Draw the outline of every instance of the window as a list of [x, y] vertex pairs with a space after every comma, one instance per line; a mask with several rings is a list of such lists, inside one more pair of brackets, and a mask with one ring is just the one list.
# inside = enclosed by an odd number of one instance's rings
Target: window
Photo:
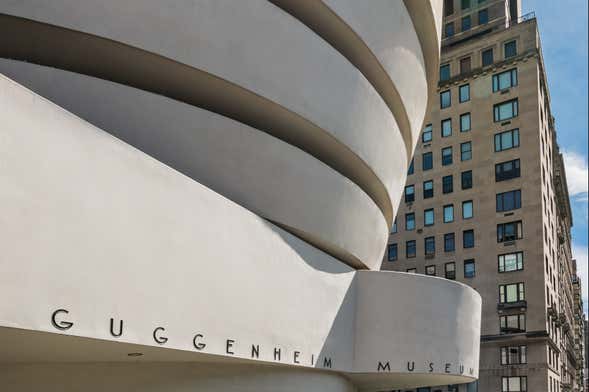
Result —
[[426, 143], [432, 141], [432, 128], [433, 130], [432, 124], [428, 124], [425, 128], [422, 135], [422, 142]]
[[442, 165], [444, 166], [452, 164], [452, 147], [447, 147], [442, 149]]
[[502, 377], [502, 392], [527, 392], [527, 376], [522, 376], [520, 377]]
[[512, 333], [525, 332], [526, 328], [526, 319], [525, 314], [516, 314], [514, 315], [500, 316], [500, 330], [501, 334], [507, 334]]
[[430, 170], [433, 168], [433, 154], [430, 152], [426, 153], [423, 153], [422, 156], [422, 169], [423, 171]]
[[426, 275], [435, 276], [436, 274], [436, 266], [434, 265], [429, 265], [425, 267], [425, 273]]
[[393, 222], [391, 233], [397, 233], [398, 231], [397, 223], [397, 219], [395, 218]]
[[440, 78], [439, 76], [440, 81], [445, 81], [450, 79], [450, 64], [440, 65]]
[[445, 119], [441, 121], [441, 136], [444, 137], [448, 137], [452, 135], [452, 124], [451, 119]]
[[466, 102], [470, 100], [470, 89], [469, 84], [467, 84], [459, 87], [459, 102], [461, 103]]
[[423, 182], [423, 198], [425, 199], [430, 198], [434, 196], [434, 189], [433, 180], [431, 180]]
[[445, 28], [445, 37], [452, 37], [454, 34], [454, 23], [452, 22], [448, 22], [450, 23], [446, 23]]
[[478, 11], [478, 21], [479, 25], [482, 25], [488, 23], [489, 18], [488, 17], [488, 9], [483, 9]]
[[504, 45], [504, 51], [505, 57], [506, 59], [517, 55], [517, 52], [516, 41], [514, 40], [507, 42]]
[[470, 0], [461, 0], [461, 8], [462, 10], [467, 9], [470, 7]]
[[495, 165], [495, 178], [496, 182], [498, 182], [520, 177], [520, 160], [518, 159], [504, 162]]
[[527, 346], [522, 345], [520, 346], [511, 346], [501, 347], [500, 351], [501, 353], [501, 365], [526, 364], [527, 362]]
[[447, 90], [440, 93], [440, 105], [441, 109], [447, 108], [451, 106], [451, 91], [449, 90]]
[[499, 255], [498, 258], [498, 268], [499, 272], [509, 272], [514, 271], [523, 270], [523, 252], [519, 251], [521, 252], [517, 252]]
[[471, 26], [471, 16], [469, 15], [464, 17], [463, 17], [461, 21], [461, 31], [466, 31], [470, 30]]
[[519, 147], [519, 128], [495, 134], [494, 139], [495, 152], [498, 152], [514, 148]]
[[461, 143], [460, 147], [461, 151], [461, 161], [467, 161], [472, 159], [472, 146], [471, 142], [464, 142], [466, 143]]
[[406, 203], [411, 202], [413, 202], [415, 199], [415, 192], [414, 185], [409, 185], [405, 187], [404, 197]]
[[456, 278], [455, 267], [455, 262], [450, 262], [445, 264], [445, 278], [454, 280]]
[[517, 98], [512, 100], [508, 101], [494, 105], [494, 121], [497, 122], [508, 120], [518, 116], [518, 102]]
[[485, 66], [493, 64], [494, 60], [493, 59], [493, 50], [494, 49], [490, 48], [485, 50], [482, 52], [482, 65]]
[[447, 175], [449, 176], [444, 176], [442, 179], [443, 190], [443, 194], [453, 193], [453, 176], [451, 175]]
[[415, 229], [415, 214], [413, 213], [409, 213], [405, 214], [405, 227], [406, 231], [410, 231]]
[[424, 210], [424, 225], [426, 226], [430, 226], [434, 224], [434, 218], [435, 220], [434, 213], [434, 209], [426, 209], [428, 210]]
[[474, 259], [469, 259], [464, 261], [464, 278], [471, 278], [475, 277], [475, 272], [476, 272]]
[[496, 195], [496, 212], [504, 212], [513, 210], [521, 208], [521, 190], [515, 190], [513, 191], [500, 193]]
[[509, 70], [493, 75], [492, 80], [493, 88], [493, 92], [495, 92], [511, 88], [512, 87], [517, 86], [518, 82], [517, 75], [517, 68]]
[[463, 231], [463, 248], [473, 248], [475, 243], [474, 232], [474, 230], [470, 229], [472, 230], [467, 230]]
[[453, 205], [445, 205], [443, 208], [444, 215], [443, 219], [444, 223], [449, 223], [454, 221], [454, 210]]
[[405, 271], [408, 273], [415, 273], [417, 272], [416, 268], [409, 268]]
[[408, 170], [407, 175], [412, 175], [414, 172], [414, 159], [412, 159], [409, 166]]
[[453, 14], [454, 12], [453, 1], [455, 0], [445, 0], [444, 3], [444, 16], [448, 16]]
[[525, 300], [525, 290], [524, 283], [520, 282], [520, 283], [507, 284], [503, 285], [499, 285], [499, 303], [513, 303], [523, 301]]
[[471, 117], [470, 113], [467, 113], [460, 115], [460, 131], [463, 132], [467, 132], [471, 130]]
[[522, 227], [522, 221], [515, 221], [513, 222], [503, 223], [497, 225], [497, 242], [499, 243], [501, 242], [512, 241], [523, 238]]
[[434, 255], [435, 253], [435, 237], [426, 237], [424, 239], [425, 255]]
[[462, 218], [465, 219], [469, 219], [473, 217], [473, 202], [471, 201], [466, 201], [462, 202]]
[[461, 187], [463, 190], [472, 188], [473, 183], [472, 178], [472, 172], [470, 169], [469, 171], [465, 171], [461, 173]]
[[416, 240], [406, 241], [406, 258], [415, 258], [416, 256]]
[[[460, 59], [460, 74], [465, 74], [470, 72], [471, 70], [471, 59], [470, 57], [467, 57]], [[459, 102], [463, 102], [462, 100]]]
[[398, 248], [396, 243], [392, 244], [389, 244], [388, 247], [388, 261], [396, 261], [398, 258]]
[[444, 251], [447, 252], [451, 252], [455, 251], [455, 237], [454, 233], [446, 233], [448, 234], [444, 234]]

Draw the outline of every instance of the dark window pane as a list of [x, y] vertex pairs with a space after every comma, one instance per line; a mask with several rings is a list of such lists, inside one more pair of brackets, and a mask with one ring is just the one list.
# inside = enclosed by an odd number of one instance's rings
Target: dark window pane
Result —
[[406, 258], [412, 258], [416, 257], [416, 241], [414, 240], [410, 241], [407, 241], [406, 244]]
[[461, 173], [461, 187], [463, 190], [472, 188], [472, 171], [466, 171]]
[[445, 64], [445, 65], [440, 66], [440, 81], [450, 80], [450, 66], [449, 64]]
[[448, 233], [444, 235], [444, 251], [447, 252], [453, 252], [455, 249], [455, 238], [454, 233]]
[[482, 62], [483, 66], [491, 65], [493, 62], [493, 48], [485, 50], [482, 53]]
[[442, 180], [443, 184], [443, 193], [445, 194], [453, 192], [453, 176], [451, 175], [447, 176], [444, 176]]
[[487, 9], [483, 9], [478, 12], [478, 21], [479, 25], [482, 25], [488, 23], [488, 11]]
[[422, 170], [429, 170], [433, 168], [433, 155], [430, 151], [429, 153], [426, 153], [422, 154]]
[[454, 23], [452, 22], [445, 24], [445, 36], [448, 37], [452, 37], [454, 34]]
[[467, 231], [463, 231], [463, 248], [473, 248], [474, 246], [475, 241], [474, 236], [474, 230], [465, 230]]
[[430, 198], [434, 196], [434, 190], [433, 181], [431, 180], [427, 181], [426, 180], [423, 184], [423, 195], [424, 199]]
[[511, 41], [504, 44], [505, 58], [507, 58], [512, 57], [517, 55], [516, 41], [514, 40], [515, 41]]
[[454, 12], [454, 8], [453, 1], [455, 0], [445, 0], [444, 3], [444, 15], [447, 16], [452, 15]]
[[471, 26], [471, 19], [470, 15], [462, 18], [461, 23], [462, 21], [462, 31], [466, 31], [470, 30]]
[[408, 170], [407, 174], [410, 175], [412, 175], [414, 172], [414, 159], [412, 159], [410, 164]]
[[432, 141], [432, 128], [433, 130], [432, 124], [428, 124], [424, 129], [423, 133], [422, 134], [422, 142], [424, 142], [424, 143]]
[[388, 261], [396, 261], [398, 257], [398, 250], [396, 242], [395, 244], [389, 244], [388, 249]]
[[471, 58], [469, 57], [467, 57], [460, 60], [460, 73], [462, 74], [469, 73], [471, 70]]
[[442, 149], [442, 165], [444, 166], [452, 164], [452, 147], [447, 147]]
[[469, 0], [461, 0], [461, 9], [463, 10], [469, 8], [471, 4], [471, 1]]
[[426, 237], [424, 240], [425, 250], [425, 254], [427, 255], [431, 255], [435, 254], [435, 237]]
[[473, 259], [469, 259], [464, 261], [464, 277], [467, 278], [471, 278], [475, 276], [475, 262]]
[[495, 178], [496, 182], [498, 182], [520, 177], [520, 159], [509, 161], [501, 163], [495, 165]]

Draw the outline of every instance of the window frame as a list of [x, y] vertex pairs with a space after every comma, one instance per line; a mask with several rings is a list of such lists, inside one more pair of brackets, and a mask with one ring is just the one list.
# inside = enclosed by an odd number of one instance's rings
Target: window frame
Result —
[[[510, 120], [519, 116], [519, 103], [518, 98], [508, 100], [493, 105], [493, 116], [494, 122], [502, 122]], [[509, 117], [501, 117], [501, 108], [505, 105], [511, 105], [511, 113]]]
[[[521, 139], [520, 136], [519, 128], [514, 128], [509, 130], [500, 132], [494, 134], [494, 152], [500, 152], [509, 150], [519, 148]], [[503, 147], [503, 135], [509, 135], [511, 140], [511, 147]]]
[[[455, 234], [456, 233], [453, 232], [449, 233], [445, 233], [443, 239], [444, 237], [444, 252], [455, 252]], [[447, 246], [451, 243], [451, 247]]]
[[[515, 313], [517, 314], [500, 315], [499, 319], [500, 325], [500, 334], [505, 335], [516, 333], [521, 333], [526, 332], [527, 325], [526, 314], [524, 313]], [[510, 331], [511, 327], [508, 327], [508, 317], [517, 317], [517, 332]], [[505, 327], [502, 326], [503, 322], [505, 319]], [[522, 324], [524, 325], [522, 329]], [[523, 323], [522, 322], [523, 319]]]
[[[444, 194], [448, 194], [453, 193], [453, 175], [447, 175], [442, 177], [442, 193]], [[446, 180], [450, 179], [449, 180], [449, 181]]]
[[[423, 199], [427, 199], [435, 197], [434, 196], [434, 184], [433, 180], [425, 180], [427, 181], [423, 181], [422, 188], [423, 195]], [[431, 189], [426, 189], [426, 184], [429, 185], [431, 184]]]
[[[481, 51], [481, 63], [483, 67], [485, 67], [493, 64], [494, 62], [494, 52], [493, 48], [488, 48]], [[485, 58], [485, 54], [490, 52], [490, 62], [486, 63]]]
[[429, 236], [424, 238], [424, 255], [435, 255], [435, 236]]
[[[512, 58], [513, 57], [517, 56], [518, 52], [517, 47], [517, 41], [516, 39], [512, 39], [503, 43], [504, 59]], [[508, 55], [508, 51], [507, 49], [509, 44], [513, 44], [514, 49], [514, 53]]]
[[[470, 101], [470, 84], [469, 83], [459, 86], [458, 90], [459, 92], [459, 103], [462, 103]], [[466, 92], [464, 98], [463, 95], [463, 91], [465, 91]]]
[[[483, 8], [485, 9], [481, 9], [478, 11], [478, 15], [477, 22], [478, 20], [478, 25], [485, 25], [489, 23], [489, 15], [488, 8]], [[481, 15], [483, 12], [485, 16], [484, 21], [485, 22], [481, 22]]]
[[[415, 188], [414, 184], [409, 184], [411, 185], [406, 185], [404, 189], [404, 199], [405, 203], [411, 203], [415, 201]], [[408, 190], [413, 190], [409, 193], [408, 194]]]
[[466, 15], [461, 18], [461, 32], [470, 31], [472, 28], [472, 20], [471, 15]]
[[[513, 211], [522, 208], [521, 197], [521, 189], [516, 189], [509, 191], [501, 192], [496, 194], [496, 211], [497, 213]], [[505, 196], [513, 194], [513, 208], [509, 208], [505, 206], [506, 203]]]
[[[405, 231], [414, 231], [416, 227], [415, 216], [415, 212], [405, 213]], [[413, 222], [413, 226], [412, 228], [408, 228], [408, 222], [411, 222], [409, 221]], [[410, 217], [412, 217], [411, 221], [407, 219]]]
[[[492, 89], [493, 93], [501, 91], [505, 91], [517, 86], [518, 84], [518, 71], [517, 67], [508, 70], [497, 73], [492, 75]], [[509, 85], [506, 87], [501, 87], [502, 76], [509, 74]]]
[[[450, 223], [454, 222], [454, 205], [452, 204], [448, 204], [443, 206], [443, 223]], [[447, 220], [446, 217], [446, 212], [447, 210], [451, 211], [451, 220]]]
[[[498, 273], [504, 273], [515, 272], [524, 270], [524, 251], [516, 251], [512, 252], [504, 253], [497, 255], [497, 263]], [[506, 269], [506, 256], [511, 256], [515, 256], [515, 269]]]
[[[463, 249], [470, 249], [475, 247], [475, 236], [474, 229], [469, 229], [467, 230], [463, 230]], [[466, 240], [468, 232], [469, 237], [472, 232], [472, 244], [471, 246], [467, 246]]]
[[[430, 124], [428, 124], [424, 127], [424, 131], [422, 133], [422, 143], [427, 143], [432, 142], [433, 138], [433, 126], [430, 122]], [[429, 139], [427, 141], [426, 139], [426, 135], [429, 135]]]
[[[471, 114], [470, 112], [466, 112], [466, 113], [461, 114], [459, 118], [459, 124], [460, 132], [463, 133], [471, 131], [472, 124], [471, 121]], [[463, 128], [463, 119], [468, 119], [468, 128]]]
[[[440, 126], [441, 124], [440, 133], [441, 137], [444, 138], [452, 136], [453, 133], [452, 120], [451, 118], [447, 118], [442, 120], [441, 119]], [[449, 124], [449, 127], [446, 127], [445, 124]], [[445, 134], [446, 130], [447, 132], [449, 129], [449, 133]]]
[[[425, 152], [427, 153], [422, 153], [422, 171], [426, 171], [434, 169], [433, 168], [433, 153], [431, 152]], [[429, 162], [429, 167], [426, 167], [426, 162]], [[430, 158], [426, 161], [426, 157]]]
[[[474, 278], [476, 275], [476, 266], [475, 259], [465, 259], [463, 263], [463, 272], [464, 278], [469, 278], [467, 279]], [[472, 265], [473, 266], [472, 273], [470, 272], [467, 273], [467, 264], [468, 266]]]
[[[473, 151], [472, 150], [472, 144], [471, 140], [466, 142], [460, 143], [460, 150], [461, 162], [469, 161], [472, 160]], [[465, 147], [468, 146], [469, 148], [468, 150], [464, 150], [464, 146]], [[465, 153], [466, 155], [467, 153], [466, 158], [465, 157]]]
[[[435, 223], [435, 213], [434, 208], [429, 208], [424, 210], [424, 216], [423, 214], [424, 219], [423, 221], [424, 227], [426, 227], [433, 226]], [[428, 224], [427, 222], [428, 222], [427, 218], [430, 213], [431, 213], [431, 223]]]
[[[430, 265], [425, 266], [425, 275], [430, 276], [436, 276], [436, 265], [434, 264]], [[428, 270], [431, 268], [433, 268], [433, 273], [432, 273]]]
[[[511, 160], [505, 161], [495, 164], [495, 182], [507, 181], [512, 179], [521, 177], [521, 167], [520, 158]], [[509, 170], [504, 170], [505, 165], [512, 163], [513, 169]]]
[[[474, 205], [473, 200], [465, 200], [467, 201], [462, 201], [462, 205], [461, 203], [462, 208], [461, 213], [462, 211], [462, 218], [463, 220], [472, 219], [474, 216]], [[470, 216], [466, 217], [465, 214], [465, 205], [467, 205], [470, 204], [470, 212], [471, 212]]]
[[[461, 172], [461, 189], [463, 190], [472, 189], [473, 185], [473, 177], [472, 170], [469, 170]], [[469, 181], [469, 186], [467, 187], [465, 187], [465, 175], [467, 175], [468, 173]]]
[[[392, 244], [388, 244], [387, 251], [387, 259], [389, 262], [393, 262], [398, 260], [398, 244], [396, 243], [390, 243]], [[391, 252], [393, 249], [395, 253], [391, 254]]]
[[[453, 164], [453, 150], [452, 146], [446, 146], [448, 147], [443, 147], [441, 150], [441, 160], [442, 166], [448, 166]], [[451, 153], [448, 155], [443, 154], [447, 151]]]
[[[518, 240], [523, 238], [523, 224], [521, 220], [514, 221], [499, 223], [497, 225], [497, 243], [509, 242]], [[515, 225], [516, 231], [515, 238], [511, 238], [507, 239], [505, 237], [505, 227], [508, 225]], [[502, 232], [500, 239], [500, 227]]]
[[[527, 364], [527, 345], [517, 345], [513, 346], [504, 346], [500, 347], [500, 365], [518, 365]], [[511, 361], [513, 353], [510, 351], [513, 349], [517, 350], [516, 357], [517, 355], [517, 362]]]
[[[525, 289], [525, 282], [517, 282], [515, 283], [508, 283], [499, 285], [499, 304], [513, 304], [525, 301], [526, 300]], [[515, 292], [516, 298], [513, 300], [509, 300], [509, 295], [508, 290], [513, 287], [515, 288]]]
[[[416, 244], [416, 240], [407, 240], [405, 244], [405, 251], [406, 249], [405, 255], [406, 259], [416, 258], [417, 249]], [[413, 251], [413, 253], [411, 255], [409, 252], [411, 248]]]
[[[444, 109], [448, 108], [452, 106], [452, 103], [451, 90], [449, 89], [440, 92], [440, 109]], [[447, 97], [447, 103], [445, 103], [445, 101], [444, 97]]]
[[[444, 81], [451, 79], [451, 68], [450, 63], [445, 63], [447, 64], [441, 64], [439, 68], [439, 79], [441, 82]], [[447, 77], [443, 77], [446, 75], [446, 69], [447, 71]]]
[[[447, 279], [452, 280], [456, 280], [456, 263], [454, 262], [446, 262], [444, 265], [444, 277]], [[453, 266], [453, 270], [448, 270], [449, 265], [450, 266]]]

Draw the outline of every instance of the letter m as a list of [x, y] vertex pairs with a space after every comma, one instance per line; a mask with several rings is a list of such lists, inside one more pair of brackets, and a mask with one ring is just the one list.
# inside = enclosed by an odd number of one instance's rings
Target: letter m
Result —
[[391, 370], [389, 361], [387, 361], [383, 366], [383, 363], [379, 361], [378, 364], [377, 371], [385, 371], [385, 370], [390, 372]]

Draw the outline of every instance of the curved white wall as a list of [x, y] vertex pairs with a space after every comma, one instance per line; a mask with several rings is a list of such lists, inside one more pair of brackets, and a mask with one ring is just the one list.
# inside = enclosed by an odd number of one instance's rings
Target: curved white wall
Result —
[[[0, 192], [0, 234], [5, 241], [0, 258], [0, 295], [14, 300], [0, 302], [0, 338], [3, 343], [2, 359], [12, 361], [14, 390], [25, 390], [31, 377], [43, 376], [54, 364], [38, 370], [14, 363], [35, 361], [116, 362], [203, 362], [232, 363], [234, 359], [248, 360], [250, 364], [287, 365], [296, 369], [327, 369], [334, 373], [323, 382], [343, 390], [351, 386], [335, 380], [344, 375], [358, 388], [369, 391], [471, 381], [478, 374], [478, 349], [480, 298], [473, 289], [451, 281], [400, 273], [356, 271], [214, 192], [8, 80], [0, 78], [0, 115], [4, 120], [0, 153], [3, 158], [0, 174], [6, 181]], [[60, 308], [69, 311], [58, 315], [57, 320], [74, 322], [70, 329], [60, 331], [51, 323], [51, 313]], [[124, 333], [118, 338], [109, 331], [109, 318], [124, 320]], [[154, 341], [153, 332], [160, 325], [169, 340], [161, 345]], [[197, 332], [206, 346], [199, 350], [193, 345]], [[260, 358], [252, 358], [251, 345], [260, 345]], [[141, 359], [128, 359], [126, 352], [143, 352]], [[239, 387], [239, 378], [228, 378], [227, 387]], [[96, 366], [87, 365], [86, 374], [100, 374]], [[152, 374], [155, 380], [166, 380], [166, 371]], [[322, 381], [315, 378], [314, 390], [321, 390]], [[198, 387], [198, 376], [185, 382]], [[437, 338], [435, 350], [428, 337]], [[280, 358], [275, 358], [274, 349], [280, 349]]]
[[0, 72], [32, 89], [63, 107], [219, 193], [265, 218], [297, 230], [305, 240], [322, 243], [330, 252], [357, 267], [367, 266], [372, 269], [379, 269], [388, 236], [388, 229], [382, 213], [370, 198], [355, 184], [315, 158], [287, 143], [231, 119], [160, 96], [136, 89], [65, 71], [13, 61], [0, 60]]

